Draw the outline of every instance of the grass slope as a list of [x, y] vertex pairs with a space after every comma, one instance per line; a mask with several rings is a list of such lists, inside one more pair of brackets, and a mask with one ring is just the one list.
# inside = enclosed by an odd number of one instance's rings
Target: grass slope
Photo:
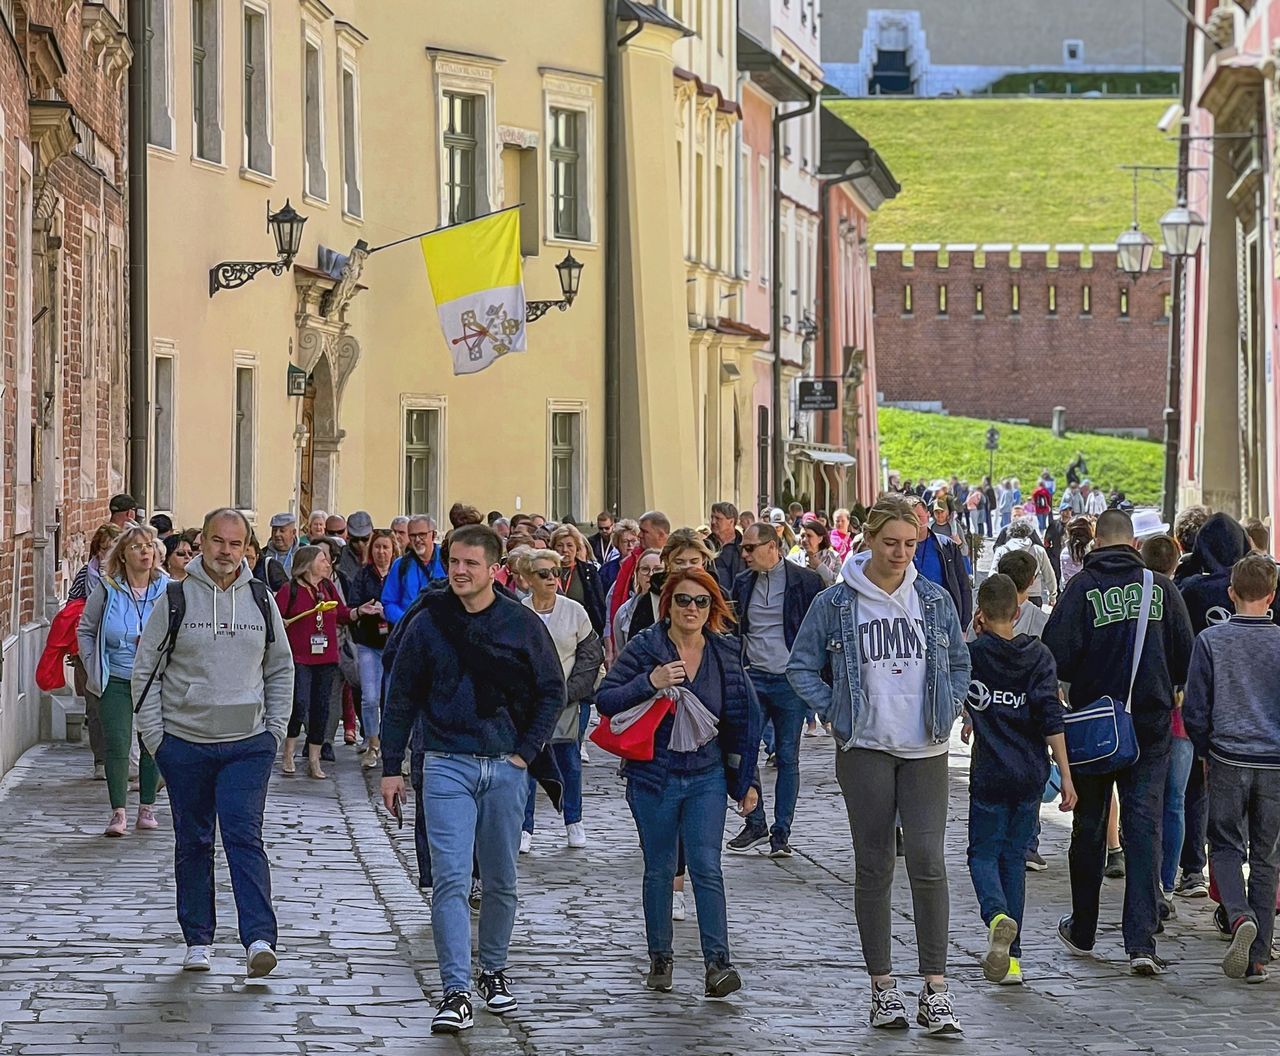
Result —
[[[1132, 177], [1116, 167], [1123, 164], [1176, 165], [1176, 145], [1155, 127], [1171, 99], [880, 99], [836, 100], [825, 105], [867, 139], [887, 163], [903, 190], [873, 216], [870, 229], [872, 242], [937, 242], [1110, 243], [1130, 225], [1132, 216]], [[1171, 178], [1164, 187], [1148, 179], [1139, 182], [1140, 227], [1159, 242], [1158, 218], [1173, 205]]]
[[949, 478], [953, 473], [973, 484], [988, 472], [989, 456], [984, 446], [986, 431], [993, 423], [1000, 431], [1000, 449], [996, 452], [995, 471], [998, 477], [1017, 476], [1028, 499], [1041, 470], [1048, 467], [1062, 484], [1066, 467], [1079, 451], [1085, 454], [1090, 479], [1108, 490], [1116, 486], [1137, 504], [1159, 504], [1162, 490], [1163, 449], [1160, 443], [1082, 433], [1070, 434], [1064, 439], [1055, 439], [1048, 428], [932, 414], [882, 407], [878, 413], [880, 453], [889, 459], [889, 467], [904, 479]]

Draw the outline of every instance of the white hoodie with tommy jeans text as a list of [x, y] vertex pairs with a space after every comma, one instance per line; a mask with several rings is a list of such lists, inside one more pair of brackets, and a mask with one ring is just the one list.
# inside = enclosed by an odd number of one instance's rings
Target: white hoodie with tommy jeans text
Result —
[[926, 634], [923, 608], [914, 586], [918, 571], [909, 564], [902, 584], [890, 595], [867, 578], [865, 567], [871, 556], [867, 551], [848, 557], [842, 567], [842, 580], [857, 593], [856, 647], [864, 705], [851, 740], [853, 747], [882, 751], [901, 758], [924, 758], [946, 753], [949, 745], [933, 743], [927, 727]]

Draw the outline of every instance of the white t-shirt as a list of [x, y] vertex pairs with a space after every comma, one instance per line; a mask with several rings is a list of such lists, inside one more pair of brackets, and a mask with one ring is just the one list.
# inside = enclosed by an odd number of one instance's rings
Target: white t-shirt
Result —
[[567, 679], [572, 671], [578, 645], [593, 633], [592, 625], [584, 607], [566, 596], [557, 594], [553, 608], [549, 613], [538, 612], [534, 608], [532, 596], [523, 599], [522, 604], [534, 611], [543, 621], [549, 631], [562, 665], [563, 676]]

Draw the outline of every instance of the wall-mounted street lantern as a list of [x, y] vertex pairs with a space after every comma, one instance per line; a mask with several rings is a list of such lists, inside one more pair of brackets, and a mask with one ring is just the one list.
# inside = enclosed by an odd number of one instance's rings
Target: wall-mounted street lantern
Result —
[[1185, 197], [1180, 199], [1177, 205], [1162, 216], [1159, 222], [1163, 235], [1163, 246], [1165, 254], [1174, 257], [1186, 258], [1195, 255], [1200, 246], [1203, 236], [1205, 221], [1199, 214], [1189, 209]]
[[564, 312], [571, 306], [578, 293], [583, 266], [569, 252], [564, 259], [556, 265], [557, 274], [562, 292], [562, 300], [535, 300], [526, 302], [526, 322], [536, 321], [554, 307]]
[[267, 226], [275, 241], [278, 257], [276, 261], [262, 262], [223, 262], [210, 269], [210, 298], [220, 289], [234, 289], [244, 285], [256, 277], [260, 271], [269, 270], [277, 277], [290, 268], [300, 249], [303, 230], [307, 217], [298, 214], [287, 199], [286, 204], [279, 212], [271, 213], [269, 200], [267, 206]]
[[1116, 239], [1117, 261], [1119, 269], [1135, 280], [1149, 270], [1154, 251], [1154, 241], [1140, 230], [1135, 219], [1131, 228]]
[[291, 363], [287, 367], [287, 396], [292, 397], [305, 397], [307, 389], [308, 377], [307, 371]]

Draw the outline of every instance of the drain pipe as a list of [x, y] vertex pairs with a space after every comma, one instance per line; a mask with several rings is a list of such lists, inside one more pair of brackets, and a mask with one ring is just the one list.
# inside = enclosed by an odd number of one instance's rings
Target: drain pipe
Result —
[[771, 308], [770, 341], [773, 354], [772, 379], [773, 425], [771, 452], [772, 498], [774, 505], [779, 505], [784, 472], [784, 458], [785, 428], [783, 420], [782, 387], [781, 319], [782, 307], [781, 244], [781, 168], [782, 154], [781, 131], [783, 122], [812, 113], [817, 105], [818, 96], [815, 91], [804, 106], [784, 112], [775, 109], [772, 119], [771, 179], [772, 185]]
[[622, 493], [621, 482], [621, 257], [623, 150], [624, 115], [621, 73], [621, 49], [644, 28], [640, 21], [620, 39], [616, 36], [618, 19], [618, 0], [605, 0], [605, 88], [607, 113], [605, 186], [608, 190], [606, 208], [604, 385], [605, 389], [605, 507], [616, 519], [621, 516]]
[[147, 14], [144, 0], [128, 0], [128, 36], [135, 49], [128, 76], [128, 151], [129, 173], [128, 201], [129, 281], [129, 430], [128, 489], [140, 507], [149, 509], [148, 449], [149, 445], [149, 363], [147, 177], [147, 142], [150, 110], [147, 37]]

